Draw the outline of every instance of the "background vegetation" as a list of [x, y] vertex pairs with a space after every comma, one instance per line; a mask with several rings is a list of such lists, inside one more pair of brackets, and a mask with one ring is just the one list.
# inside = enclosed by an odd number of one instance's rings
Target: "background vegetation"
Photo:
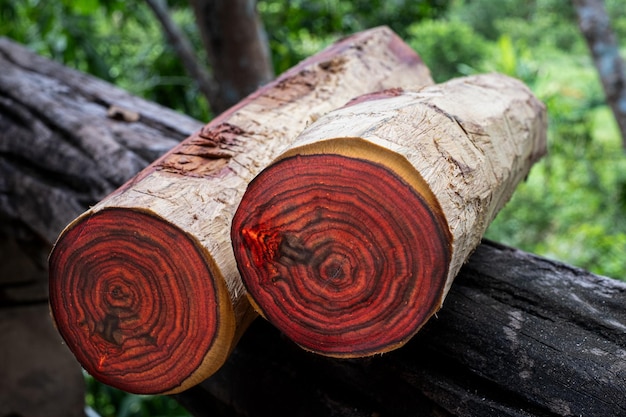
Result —
[[[488, 231], [488, 238], [584, 268], [596, 273], [626, 280], [626, 158], [616, 124], [604, 100], [603, 92], [584, 41], [578, 30], [570, 0], [500, 0], [495, 8], [492, 0], [417, 1], [413, 0], [258, 0], [258, 6], [266, 26], [276, 72], [281, 72], [345, 34], [382, 24], [390, 26], [424, 58], [437, 81], [480, 72], [498, 71], [522, 79], [549, 108], [549, 155], [536, 166]], [[114, 83], [136, 94], [179, 110], [201, 120], [208, 121], [212, 115], [163, 37], [159, 24], [144, 3], [118, 0], [43, 1], [39, 0], [0, 0], [0, 34], [26, 44], [36, 52]], [[91, 381], [88, 403], [104, 416], [185, 415], [185, 411], [173, 401], [159, 397], [129, 396]], [[198, 31], [186, 0], [169, 1], [173, 16], [200, 51]], [[621, 0], [605, 0], [621, 46], [626, 46], [626, 11]]]

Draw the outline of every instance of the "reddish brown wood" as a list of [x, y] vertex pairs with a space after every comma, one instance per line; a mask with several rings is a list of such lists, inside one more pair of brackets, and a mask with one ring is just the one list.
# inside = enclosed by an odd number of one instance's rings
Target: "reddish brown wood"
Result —
[[358, 356], [388, 350], [405, 343], [439, 307], [450, 258], [450, 236], [443, 216], [432, 208], [423, 197], [391, 170], [367, 160], [331, 154], [325, 155], [299, 155], [281, 160], [264, 171], [251, 183], [233, 221], [232, 241], [246, 287], [263, 315], [305, 349], [337, 356]]
[[[183, 234], [180, 230], [145, 212], [116, 209], [106, 209], [92, 215], [88, 221], [75, 224], [65, 232], [65, 237], [57, 246], [50, 257], [50, 301], [57, 326], [68, 346], [85, 369], [100, 381], [130, 392], [147, 393], [170, 391], [188, 379], [200, 367], [215, 340], [220, 340], [222, 312], [220, 306], [226, 297], [225, 288], [218, 288], [219, 281], [195, 278], [214, 274], [206, 252], [193, 237]], [[183, 304], [185, 309], [175, 308]]]

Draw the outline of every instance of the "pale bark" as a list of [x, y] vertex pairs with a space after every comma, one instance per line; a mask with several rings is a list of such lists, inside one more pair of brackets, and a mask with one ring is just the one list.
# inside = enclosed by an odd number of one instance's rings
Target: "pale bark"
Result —
[[441, 207], [452, 236], [453, 252], [444, 292], [448, 292], [455, 276], [479, 242], [490, 223], [514, 192], [516, 186], [527, 176], [532, 165], [546, 153], [546, 137], [547, 119], [545, 108], [521, 82], [498, 74], [490, 74], [457, 79], [438, 85], [380, 100], [370, 100], [332, 112], [305, 130], [281, 157], [299, 154], [322, 153], [327, 150], [351, 154], [351, 148], [334, 148], [333, 138], [358, 138], [392, 151], [405, 158], [416, 171], [407, 173], [400, 164], [390, 161], [390, 167], [412, 184], [415, 173], [425, 181]]
[[[531, 167], [546, 151], [546, 109], [521, 82], [502, 75], [491, 74], [458, 79], [414, 92], [393, 92], [390, 97], [373, 97], [331, 112], [308, 127], [278, 159], [260, 175], [249, 189], [234, 220], [233, 242], [244, 281], [257, 309], [280, 329], [304, 347], [322, 354], [341, 357], [367, 356], [397, 348], [406, 342], [441, 305], [462, 265], [476, 247], [493, 218], [509, 199], [518, 183], [527, 176]], [[316, 184], [317, 171], [307, 170], [315, 156], [337, 155], [386, 167], [404, 180], [429, 208], [431, 215], [424, 215], [424, 226], [411, 223], [402, 227], [412, 235], [395, 230], [394, 223], [375, 231], [373, 236], [361, 234], [366, 241], [345, 242], [346, 218], [336, 225], [335, 220], [346, 206], [352, 210], [344, 216], [355, 218], [352, 231], [361, 233], [360, 227], [372, 214], [367, 212], [372, 205], [390, 198], [371, 194], [371, 188], [349, 205], [344, 202], [361, 191], [360, 184], [337, 184], [337, 189], [328, 189], [333, 178], [323, 178], [314, 189], [347, 194], [333, 208], [332, 196], [320, 203], [321, 195], [311, 202], [311, 208], [302, 202], [292, 208], [282, 192], [295, 189], [293, 198], [307, 195], [307, 184], [297, 187], [296, 181], [286, 180], [281, 171], [270, 191], [259, 187], [273, 180], [272, 170], [292, 170]], [[325, 315], [315, 303], [321, 293], [339, 274], [343, 283], [330, 295]], [[321, 322], [334, 314], [350, 318], [350, 324], [326, 334], [324, 328], [331, 323]], [[315, 230], [328, 230], [323, 244], [309, 243], [298, 236], [318, 236], [312, 229], [299, 230], [310, 225]], [[369, 344], [382, 329], [395, 337], [381, 346]], [[375, 177], [358, 179], [387, 187], [381, 173]], [[389, 290], [389, 298], [360, 290], [376, 284], [377, 293]], [[407, 279], [404, 291], [382, 284]], [[397, 310], [384, 319], [369, 311], [390, 311], [391, 304]], [[439, 234], [441, 213], [450, 232]], [[260, 242], [247, 243], [248, 235], [262, 233]], [[315, 219], [298, 221], [314, 210], [320, 213]], [[280, 280], [281, 286], [265, 285], [267, 279]], [[302, 249], [302, 256], [281, 260]], [[333, 268], [328, 278], [320, 265]], [[394, 208], [381, 205], [381, 212], [391, 213]], [[398, 276], [385, 275], [392, 268], [397, 268]], [[389, 216], [381, 214], [377, 224], [385, 222]], [[284, 243], [288, 233], [296, 244]], [[371, 258], [388, 266], [381, 270]], [[285, 244], [289, 244], [289, 254], [280, 250]], [[322, 214], [327, 206], [331, 207], [325, 219]], [[353, 301], [357, 295], [364, 298], [358, 304]], [[316, 284], [321, 288], [305, 295]], [[450, 263], [445, 258], [451, 245]], [[397, 213], [398, 218], [408, 218], [408, 214]], [[337, 292], [345, 293], [345, 299], [338, 298]], [[357, 248], [359, 256], [348, 255]], [[397, 242], [407, 236], [414, 240]], [[310, 267], [313, 258], [319, 263]], [[341, 306], [353, 306], [356, 311]]]
[[[227, 299], [215, 300], [220, 310], [220, 335], [199, 372], [183, 382], [177, 390], [188, 388], [219, 368], [251, 319], [251, 311], [237, 269], [229, 239], [231, 218], [249, 181], [290, 143], [305, 126], [321, 115], [344, 104], [354, 96], [391, 87], [417, 88], [432, 83], [429, 72], [419, 57], [388, 28], [378, 28], [349, 37], [299, 65], [214, 120], [201, 131], [186, 140], [122, 187], [75, 220], [70, 227], [82, 227], [81, 222], [88, 222], [92, 215], [113, 207], [145, 212], [180, 230], [181, 234], [195, 240], [206, 253], [207, 267], [213, 272], [212, 277], [188, 277], [192, 279], [211, 279], [220, 293], [228, 294]], [[51, 256], [52, 261], [64, 236], [62, 234]], [[53, 305], [53, 311], [62, 314], [63, 307]], [[70, 251], [73, 242], [63, 242], [63, 247]], [[50, 271], [62, 278], [64, 271]]]

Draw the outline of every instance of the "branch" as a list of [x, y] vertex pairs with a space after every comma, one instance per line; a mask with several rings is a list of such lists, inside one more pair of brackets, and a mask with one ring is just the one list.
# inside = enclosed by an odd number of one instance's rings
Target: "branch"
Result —
[[181, 61], [187, 72], [195, 81], [198, 87], [209, 103], [212, 109], [215, 105], [219, 89], [212, 77], [202, 65], [198, 62], [192, 46], [189, 40], [171, 18], [167, 5], [165, 0], [145, 0], [148, 4], [161, 24], [168, 40]]
[[619, 47], [612, 29], [602, 0], [574, 0], [574, 5], [578, 16], [580, 29], [586, 40], [602, 83], [607, 101], [613, 112], [621, 133], [623, 146], [626, 150], [626, 66], [619, 53]]
[[191, 0], [190, 4], [194, 11], [201, 36], [207, 55], [208, 61], [212, 68], [214, 78], [219, 87], [218, 101], [213, 103], [215, 112], [221, 112], [234, 105], [247, 95], [274, 78], [270, 52], [266, 34], [256, 6], [256, 0]]

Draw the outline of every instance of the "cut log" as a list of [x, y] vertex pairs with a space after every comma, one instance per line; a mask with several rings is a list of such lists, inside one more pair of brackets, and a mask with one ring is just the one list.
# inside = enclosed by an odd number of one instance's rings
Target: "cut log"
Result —
[[251, 182], [233, 219], [232, 238], [235, 255], [248, 293], [258, 311], [303, 348], [321, 354], [339, 357], [367, 356], [395, 349], [408, 341], [441, 306], [456, 274], [479, 242], [489, 224], [546, 149], [546, 117], [545, 108], [520, 81], [494, 74], [459, 79], [415, 92], [393, 91], [363, 98], [322, 118], [305, 130], [289, 149]]
[[417, 87], [432, 83], [429, 73], [419, 57], [388, 28], [377, 28], [345, 39], [297, 66], [215, 119], [70, 224], [60, 236], [50, 256], [50, 303], [54, 319], [66, 343], [87, 371], [102, 382], [133, 393], [169, 393], [184, 390], [208, 377], [220, 367], [255, 314], [248, 304], [228, 239], [231, 219], [248, 182], [287, 146], [308, 123], [357, 95], [394, 86]]
[[198, 386], [177, 395], [177, 399], [197, 416], [213, 415], [295, 417], [322, 416], [349, 417], [392, 416], [401, 417], [428, 416], [451, 417], [598, 417], [626, 415], [626, 283], [595, 275], [579, 269], [485, 240], [476, 250], [461, 270], [446, 299], [446, 306], [403, 348], [378, 356], [353, 359], [333, 359], [304, 351], [263, 320], [257, 320], [246, 333], [221, 370]]

